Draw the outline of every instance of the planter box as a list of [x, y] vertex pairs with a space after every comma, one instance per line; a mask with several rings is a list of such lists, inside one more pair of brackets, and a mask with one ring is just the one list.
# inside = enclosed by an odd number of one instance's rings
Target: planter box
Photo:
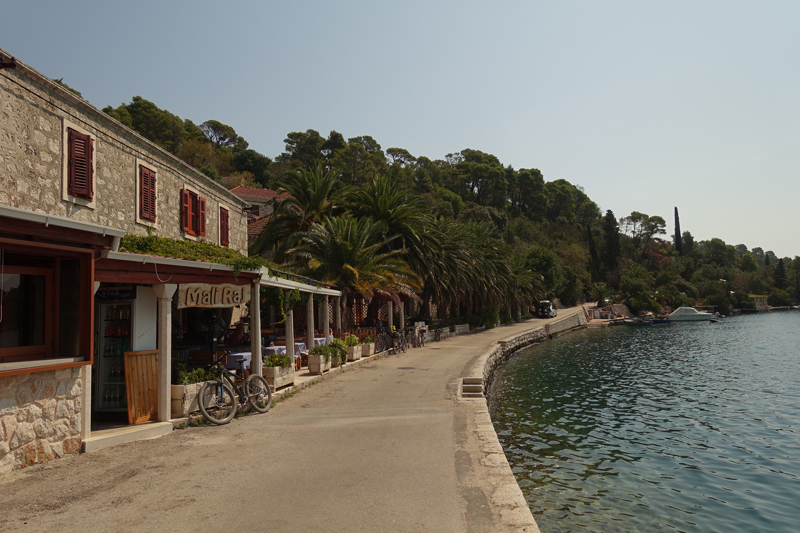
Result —
[[329, 357], [327, 362], [325, 356], [317, 355], [308, 355], [309, 364], [308, 362], [309, 373], [321, 375], [326, 371], [329, 371], [331, 368], [331, 362]]
[[295, 370], [293, 366], [288, 367], [262, 367], [262, 374], [273, 391], [274, 391], [281, 387], [294, 384], [295, 380]]
[[362, 357], [367, 357], [372, 356], [375, 352], [375, 343], [366, 343], [362, 345], [363, 350], [362, 351]]
[[355, 361], [361, 358], [362, 346], [358, 345], [359, 346], [349, 346], [347, 353], [347, 361]]
[[189, 385], [171, 385], [171, 418], [182, 418], [190, 413], [197, 412], [199, 409], [197, 402], [197, 394], [200, 388], [205, 383], [198, 383]]

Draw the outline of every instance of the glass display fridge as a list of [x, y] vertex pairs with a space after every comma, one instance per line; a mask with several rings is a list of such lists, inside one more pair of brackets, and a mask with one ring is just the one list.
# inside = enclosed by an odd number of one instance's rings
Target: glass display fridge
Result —
[[122, 411], [127, 409], [127, 395], [124, 364], [124, 353], [131, 350], [131, 339], [133, 308], [133, 302], [129, 300], [123, 300], [109, 301], [98, 301], [96, 328], [97, 335], [95, 365], [95, 384], [94, 397], [95, 409], [99, 411]]

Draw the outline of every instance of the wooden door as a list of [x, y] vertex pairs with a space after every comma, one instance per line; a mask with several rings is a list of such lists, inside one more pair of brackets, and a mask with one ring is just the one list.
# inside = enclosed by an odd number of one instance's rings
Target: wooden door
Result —
[[124, 358], [127, 395], [127, 406], [129, 423], [134, 424], [158, 418], [157, 406], [158, 402], [158, 350], [153, 350], [143, 351], [125, 352]]

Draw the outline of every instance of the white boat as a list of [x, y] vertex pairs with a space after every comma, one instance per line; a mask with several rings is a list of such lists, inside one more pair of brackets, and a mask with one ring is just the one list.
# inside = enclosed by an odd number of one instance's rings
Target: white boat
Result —
[[670, 314], [669, 318], [672, 322], [689, 321], [706, 321], [711, 319], [712, 315], [711, 313], [699, 311], [691, 307], [680, 307]]

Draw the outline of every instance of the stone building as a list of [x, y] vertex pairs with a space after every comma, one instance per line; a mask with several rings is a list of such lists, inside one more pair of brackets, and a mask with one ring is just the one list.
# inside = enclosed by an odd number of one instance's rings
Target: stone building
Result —
[[[236, 273], [232, 267], [205, 262], [134, 254], [118, 247], [123, 236], [152, 234], [179, 240], [206, 241], [247, 253], [247, 209], [250, 204], [53, 81], [0, 49], [0, 472], [123, 441], [104, 432], [102, 423], [132, 416], [127, 402], [130, 384], [123, 366], [130, 354], [150, 354], [159, 367], [144, 385], [158, 395], [140, 437], [151, 437], [171, 431], [170, 392], [173, 348], [190, 341], [192, 327], [201, 331], [204, 308], [244, 308], [240, 300], [248, 294], [252, 327], [258, 335], [260, 285], [267, 284], [312, 291], [317, 289], [270, 277], [265, 270]], [[190, 285], [217, 288], [242, 297], [213, 305], [179, 301]], [[260, 354], [260, 335], [253, 336], [253, 355]], [[256, 356], [253, 370], [260, 373], [260, 355]], [[325, 296], [339, 293], [328, 289]]]
[[275, 190], [242, 186], [233, 187], [230, 192], [236, 195], [241, 199], [251, 205], [247, 210], [248, 214], [255, 216], [257, 218], [261, 218], [270, 215], [274, 212], [275, 204], [289, 197], [288, 193], [279, 193]]

